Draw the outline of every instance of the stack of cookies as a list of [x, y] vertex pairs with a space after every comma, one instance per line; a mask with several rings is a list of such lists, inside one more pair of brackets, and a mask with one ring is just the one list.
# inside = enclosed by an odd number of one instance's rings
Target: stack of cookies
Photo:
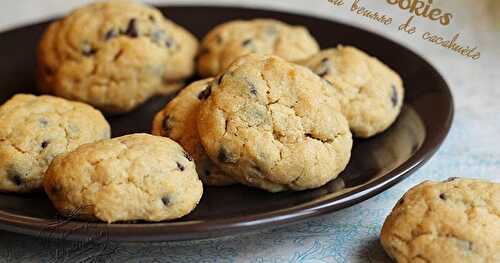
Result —
[[123, 114], [131, 111], [151, 97], [158, 94], [170, 94], [182, 88], [185, 80], [194, 74], [198, 42], [191, 33], [163, 16], [158, 9], [127, 1], [111, 1], [91, 4], [75, 11], [66, 17], [51, 24], [43, 36], [39, 46], [37, 73], [40, 91], [54, 96], [17, 95], [0, 107], [0, 156], [0, 192], [35, 192], [44, 189], [56, 209], [63, 215], [88, 220], [101, 220], [107, 222], [143, 220], [150, 221], [159, 221], [179, 218], [191, 212], [200, 201], [203, 191], [202, 184], [198, 177], [192, 157], [177, 143], [167, 138], [145, 134], [136, 134], [110, 139], [111, 129], [100, 110], [108, 114]]
[[289, 190], [301, 190], [319, 187], [336, 177], [346, 166], [349, 160], [352, 143], [352, 138], [347, 121], [341, 112], [340, 105], [328, 83], [306, 68], [288, 62], [276, 56], [266, 56], [251, 54], [238, 59], [228, 68], [214, 78], [195, 82], [184, 90], [156, 116], [153, 127], [153, 134], [168, 136], [178, 141], [194, 156], [200, 176], [207, 184], [221, 184], [236, 182], [274, 192]]
[[[216, 186], [242, 184], [271, 192], [298, 191], [320, 187], [337, 177], [349, 163], [354, 136], [368, 138], [386, 130], [396, 119], [403, 103], [404, 92], [401, 78], [380, 61], [353, 47], [340, 46], [321, 51], [317, 42], [305, 28], [269, 19], [230, 21], [216, 27], [207, 34], [200, 45], [191, 33], [166, 18], [155, 8], [126, 1], [92, 3], [49, 25], [39, 45], [37, 74], [40, 91], [53, 96], [16, 95], [0, 108], [0, 190], [8, 192], [33, 192], [43, 188], [58, 211], [64, 215], [108, 222], [141, 220], [156, 221], [175, 219], [190, 213], [200, 201], [203, 191], [202, 184]], [[190, 83], [154, 117], [152, 134], [136, 134], [110, 139], [110, 127], [100, 110], [108, 114], [126, 114], [156, 95], [176, 93], [196, 71], [202, 79]]]
[[208, 185], [225, 185], [239, 183], [273, 192], [317, 188], [337, 177], [344, 169], [349, 161], [353, 141], [351, 131], [356, 137], [369, 138], [385, 130], [395, 121], [402, 107], [404, 92], [401, 78], [393, 71], [378, 60], [353, 47], [339, 47], [320, 51], [316, 42], [305, 28], [291, 26], [278, 21], [266, 19], [258, 19], [247, 21], [231, 21], [216, 27], [204, 37], [198, 61], [199, 76], [209, 77], [188, 86], [160, 112], [155, 116], [152, 134], [169, 137], [178, 142], [194, 157], [201, 180]]

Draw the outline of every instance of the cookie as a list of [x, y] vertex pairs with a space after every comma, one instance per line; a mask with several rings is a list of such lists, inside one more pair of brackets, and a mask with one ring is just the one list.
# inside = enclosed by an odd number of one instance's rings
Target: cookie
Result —
[[467, 179], [451, 179], [444, 182], [425, 182], [408, 191], [399, 202], [385, 221], [381, 234], [381, 242], [388, 254], [398, 262], [500, 262], [500, 184], [477, 180]]
[[132, 134], [81, 146], [71, 153], [58, 156], [52, 163], [48, 169], [44, 181], [44, 188], [55, 207], [61, 214], [84, 219], [97, 219], [110, 223], [120, 221], [131, 221], [135, 220], [156, 221], [168, 220], [181, 217], [191, 212], [200, 201], [203, 191], [201, 182], [198, 178], [192, 158], [175, 142], [167, 138], [145, 134]]
[[210, 158], [225, 172], [241, 183], [274, 192], [286, 190], [301, 190], [320, 187], [336, 177], [347, 166], [352, 146], [352, 137], [346, 120], [340, 110], [340, 106], [327, 84], [307, 68], [287, 62], [277, 56], [264, 56], [252, 54], [238, 59], [229, 69], [219, 76], [202, 93], [203, 102], [200, 108], [198, 122], [198, 129], [202, 143]]
[[50, 96], [36, 96], [24, 94], [14, 96], [0, 107], [0, 191], [7, 192], [28, 192], [41, 190], [44, 173], [51, 162], [57, 155], [71, 151], [81, 145], [110, 137], [110, 126], [99, 111], [83, 103], [67, 101], [67, 100]]
[[335, 90], [342, 106], [342, 111], [348, 120], [351, 130], [356, 137], [367, 138], [375, 135], [387, 129], [396, 119], [400, 112], [404, 98], [404, 93], [403, 82], [399, 75], [377, 59], [354, 47], [345, 46], [340, 46], [334, 49], [327, 49], [299, 63], [308, 67], [328, 82]]
[[154, 119], [152, 133], [156, 135], [168, 137], [179, 143], [193, 158], [196, 164], [197, 172], [202, 182], [208, 185], [220, 186], [233, 184], [236, 182], [229, 176], [224, 173], [210, 160], [201, 144], [198, 133], [197, 126], [197, 118], [199, 107], [204, 96], [204, 92], [214, 79], [210, 78], [194, 82], [185, 88], [171, 101], [167, 105], [163, 110], [157, 113]]
[[304, 59], [318, 52], [319, 47], [316, 41], [310, 34], [306, 28], [299, 26], [292, 26], [276, 20], [268, 19], [256, 19], [252, 20], [239, 20], [227, 22], [217, 26], [206, 35], [202, 42], [201, 53], [198, 60], [198, 71], [200, 75], [206, 77], [213, 76], [224, 70], [234, 61], [239, 57], [251, 53], [255, 53], [263, 55], [274, 55], [279, 56], [288, 61], [296, 61]]
[[163, 17], [159, 10], [147, 6], [126, 1], [110, 1], [90, 4], [74, 11], [66, 17], [51, 24], [43, 36], [38, 51], [38, 62], [37, 71], [39, 88], [42, 92], [85, 102], [108, 112], [118, 113], [130, 111], [154, 95], [174, 92], [182, 86], [182, 82], [194, 72], [194, 58], [197, 52], [198, 44], [194, 36], [184, 29]]

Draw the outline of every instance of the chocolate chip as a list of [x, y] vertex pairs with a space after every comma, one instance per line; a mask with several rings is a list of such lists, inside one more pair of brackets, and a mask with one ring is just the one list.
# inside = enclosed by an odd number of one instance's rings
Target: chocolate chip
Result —
[[218, 157], [217, 157], [220, 162], [225, 163], [231, 163], [233, 164], [237, 162], [237, 159], [232, 156], [231, 156], [230, 152], [229, 152], [223, 147], [221, 147], [221, 148], [219, 151]]
[[309, 138], [315, 139], [312, 135], [311, 133], [306, 133], [305, 136]]
[[172, 121], [170, 117], [170, 116], [167, 115], [163, 120], [162, 125], [162, 130], [163, 130], [165, 135], [168, 135], [170, 132], [172, 128]]
[[175, 43], [173, 38], [169, 36], [162, 30], [156, 30], [151, 34], [151, 38], [153, 42], [161, 44], [162, 42], [165, 46], [165, 47], [169, 48], [173, 47]]
[[458, 177], [451, 177], [444, 181], [445, 182], [451, 182], [461, 178]]
[[329, 73], [329, 67], [328, 63], [330, 62], [329, 58], [323, 58], [320, 63], [319, 69], [317, 69], [315, 73], [319, 76], [322, 77], [323, 77]]
[[332, 82], [326, 79], [323, 80], [329, 85], [332, 86], [334, 86]]
[[12, 181], [18, 186], [20, 186], [22, 183], [22, 178], [18, 175], [14, 175], [16, 176], [11, 177], [11, 181]]
[[161, 200], [165, 206], [168, 206], [170, 204], [170, 200], [168, 196], [165, 196], [161, 198]]
[[113, 38], [118, 36], [118, 31], [116, 29], [112, 28], [113, 29], [109, 29], [106, 33], [105, 36], [105, 40], [109, 40]]
[[223, 149], [225, 148], [221, 148], [218, 155], [218, 160], [222, 162], [227, 162], [228, 160], [227, 154], [225, 150]]
[[398, 95], [397, 90], [395, 85], [390, 86], [392, 87], [391, 101], [394, 107], [397, 105], [398, 101]]
[[404, 204], [405, 200], [406, 199], [402, 198], [398, 201], [397, 205], [401, 205]]
[[225, 75], [226, 74], [221, 74], [223, 75], [220, 75], [219, 79], [218, 77], [217, 85], [220, 86], [222, 82], [223, 78]]
[[193, 160], [192, 156], [188, 153], [184, 151], [183, 153], [185, 158], [189, 161], [193, 161]]
[[250, 93], [254, 95], [257, 95], [257, 90], [254, 84], [250, 82], [247, 81], [249, 88]]
[[321, 77], [323, 77], [328, 74], [328, 69], [325, 69], [319, 72], [317, 72], [317, 75]]
[[58, 194], [61, 190], [60, 186], [56, 185], [53, 185], [50, 190], [52, 194]]
[[44, 118], [40, 118], [42, 119], [39, 119], [39, 122], [42, 127], [46, 127], [48, 124], [48, 120]]
[[206, 100], [211, 94], [211, 85], [208, 85], [204, 90], [199, 93], [198, 98], [198, 99], [202, 100]]
[[148, 18], [151, 22], [156, 22], [156, 18], [152, 15], [149, 15]]
[[242, 44], [244, 47], [245, 47], [251, 44], [252, 43], [252, 39], [247, 39], [243, 41]]
[[137, 21], [134, 17], [133, 19], [130, 19], [126, 30], [125, 33], [127, 35], [133, 38], [139, 37], [138, 36]]
[[447, 199], [446, 195], [443, 193], [442, 192], [439, 196], [439, 198], [446, 201]]
[[168, 38], [165, 42], [165, 46], [168, 48], [172, 47], [173, 46], [173, 42], [172, 39], [169, 38], [169, 40]]
[[179, 162], [175, 163], [177, 164], [177, 168], [181, 171], [184, 171], [185, 169], [185, 167], [181, 164]]
[[86, 42], [82, 44], [81, 51], [84, 56], [90, 56], [94, 55], [97, 51], [96, 49], [92, 47], [90, 43]]
[[53, 75], [55, 73], [53, 69], [52, 68], [48, 66], [44, 66], [44, 70], [47, 75]]
[[19, 172], [16, 170], [12, 168], [11, 168], [7, 170], [7, 175], [8, 179], [16, 185], [19, 186], [23, 184], [23, 175]]
[[43, 141], [41, 145], [42, 148], [44, 149], [49, 145], [49, 141]]

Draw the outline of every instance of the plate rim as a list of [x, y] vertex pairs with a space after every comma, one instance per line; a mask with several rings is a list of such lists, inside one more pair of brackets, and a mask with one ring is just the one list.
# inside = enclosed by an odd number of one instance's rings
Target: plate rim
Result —
[[[154, 5], [159, 9], [178, 8], [194, 8], [237, 9], [258, 12], [270, 12], [279, 14], [301, 16], [311, 19], [322, 20], [383, 39], [403, 49], [420, 60], [435, 73], [440, 83], [440, 90], [449, 104], [443, 125], [432, 140], [426, 135], [421, 147], [408, 159], [388, 173], [351, 191], [329, 199], [298, 205], [269, 212], [265, 212], [252, 215], [235, 216], [228, 219], [212, 219], [208, 221], [195, 220], [184, 222], [173, 222], [141, 223], [133, 224], [129, 223], [109, 224], [98, 222], [66, 221], [55, 228], [48, 228], [51, 224], [60, 223], [60, 220], [24, 216], [0, 210], [0, 229], [8, 231], [42, 237], [78, 241], [93, 239], [104, 239], [108, 241], [115, 241], [131, 243], [136, 242], [166, 242], [192, 240], [200, 240], [256, 231], [298, 223], [307, 219], [324, 215], [346, 208], [371, 198], [390, 188], [409, 176], [432, 158], [445, 140], [452, 126], [455, 113], [455, 104], [450, 87], [443, 76], [433, 64], [415, 51], [406, 46], [376, 32], [353, 25], [320, 16], [276, 9], [252, 8], [243, 6], [203, 5], [171, 5]], [[52, 21], [58, 17], [52, 17], [38, 22], [18, 25], [0, 32], [3, 34]]]

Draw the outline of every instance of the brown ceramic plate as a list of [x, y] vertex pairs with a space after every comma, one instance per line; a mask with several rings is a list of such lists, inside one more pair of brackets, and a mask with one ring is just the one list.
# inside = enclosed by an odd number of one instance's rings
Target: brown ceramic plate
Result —
[[[378, 57], [398, 72], [404, 80], [406, 89], [405, 105], [398, 120], [389, 130], [372, 139], [355, 141], [351, 160], [347, 168], [338, 179], [318, 189], [308, 191], [273, 194], [241, 186], [224, 187], [220, 188], [207, 187], [200, 204], [191, 214], [179, 220], [161, 223], [109, 224], [74, 221], [61, 221], [44, 194], [24, 195], [0, 194], [0, 228], [26, 234], [77, 240], [100, 237], [120, 241], [163, 241], [201, 239], [233, 234], [291, 223], [339, 210], [367, 199], [387, 189], [412, 173], [429, 159], [444, 140], [452, 122], [453, 112], [453, 103], [449, 88], [438, 72], [424, 60], [411, 51], [385, 38], [357, 28], [327, 20], [300, 15], [252, 9], [217, 7], [171, 7], [161, 8], [173, 20], [189, 29], [200, 38], [215, 25], [231, 19], [247, 19], [261, 17], [275, 18], [293, 24], [305, 25], [318, 40], [323, 48], [335, 46], [340, 43], [354, 45]], [[36, 44], [48, 23], [42, 23], [0, 33], [0, 100], [4, 101], [17, 92], [36, 93], [34, 76]], [[126, 115], [109, 118], [115, 136], [137, 132], [149, 132], [153, 115], [172, 97], [157, 97], [136, 111]]]

